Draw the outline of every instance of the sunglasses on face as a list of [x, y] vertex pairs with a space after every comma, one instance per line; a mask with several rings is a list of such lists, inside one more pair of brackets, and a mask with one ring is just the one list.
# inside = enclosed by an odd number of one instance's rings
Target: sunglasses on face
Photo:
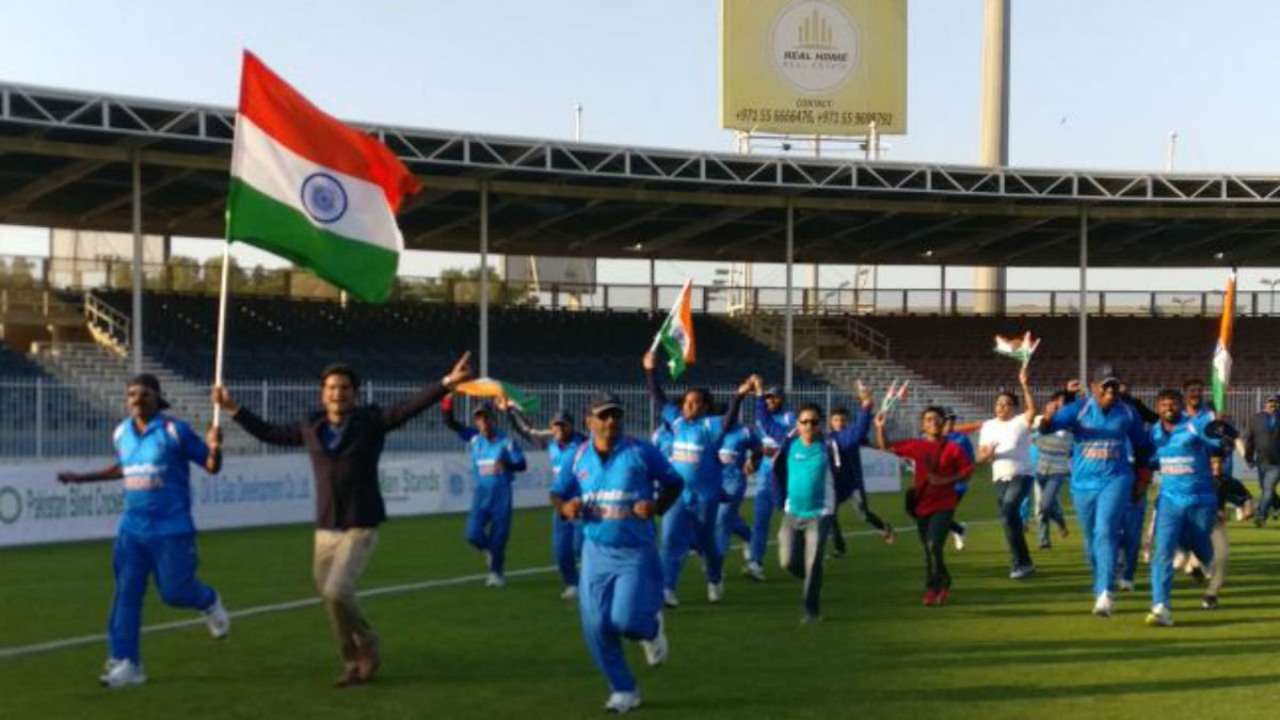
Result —
[[820, 421], [816, 418], [805, 418], [797, 421], [797, 424], [802, 425], [818, 425]]
[[610, 408], [612, 409], [607, 409], [594, 414], [594, 415], [597, 420], [604, 421], [611, 419], [616, 420], [620, 420], [622, 417], [622, 410], [617, 408]]

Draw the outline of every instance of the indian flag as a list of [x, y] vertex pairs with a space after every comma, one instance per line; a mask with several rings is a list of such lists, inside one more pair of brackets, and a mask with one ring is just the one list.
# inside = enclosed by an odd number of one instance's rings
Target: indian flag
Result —
[[236, 120], [227, 211], [227, 238], [255, 245], [293, 261], [365, 301], [381, 302], [387, 299], [393, 286], [403, 241], [394, 217], [404, 196], [420, 190], [420, 184], [387, 147], [374, 138], [322, 112], [246, 50], [243, 57], [240, 99]]
[[1236, 287], [1236, 275], [1234, 271], [1229, 275], [1223, 301], [1223, 306], [1218, 339], [1212, 359], [1212, 376], [1211, 381], [1215, 411], [1221, 414], [1224, 410], [1227, 390], [1229, 385], [1232, 366], [1232, 359], [1230, 351], [1233, 335]]
[[1040, 339], [1034, 338], [1028, 330], [1022, 337], [1007, 338], [999, 335], [995, 335], [995, 344], [994, 351], [998, 354], [1018, 360], [1025, 366], [1029, 361], [1040, 343]]
[[521, 412], [537, 412], [540, 403], [537, 396], [531, 395], [512, 385], [496, 379], [484, 377], [461, 383], [454, 388], [454, 392], [473, 397], [490, 399], [506, 396]]
[[661, 345], [669, 357], [668, 364], [671, 379], [679, 378], [688, 366], [693, 364], [696, 358], [691, 299], [692, 278], [686, 280], [668, 316], [660, 328], [651, 347], [651, 352]]

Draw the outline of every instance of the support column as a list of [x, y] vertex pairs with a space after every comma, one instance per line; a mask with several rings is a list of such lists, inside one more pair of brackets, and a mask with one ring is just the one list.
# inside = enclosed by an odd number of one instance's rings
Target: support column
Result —
[[656, 259], [651, 257], [649, 260], [649, 272], [648, 276], [649, 294], [649, 311], [651, 317], [656, 317], [658, 310], [658, 295], [656, 287]]
[[784, 359], [784, 387], [787, 394], [791, 393], [793, 381], [794, 345], [793, 320], [793, 302], [792, 298], [793, 286], [794, 244], [794, 201], [788, 198], [786, 206], [786, 251], [784, 321], [785, 342]]
[[142, 201], [141, 184], [141, 154], [135, 150], [132, 157], [132, 222], [133, 244], [132, 271], [132, 318], [131, 322], [132, 334], [130, 346], [131, 365], [134, 375], [143, 371], [143, 319], [142, 294], [144, 277], [143, 266], [144, 244], [143, 240], [141, 206]]
[[1079, 279], [1079, 376], [1083, 392], [1088, 393], [1087, 354], [1088, 345], [1087, 326], [1088, 315], [1087, 296], [1088, 240], [1088, 206], [1082, 206], [1080, 212], [1080, 246]]
[[[1010, 0], [985, 0], [982, 66], [983, 79], [981, 113], [980, 164], [991, 169], [1008, 166], [1009, 72], [1010, 62]], [[975, 286], [979, 291], [976, 301], [977, 314], [1001, 314], [1006, 310], [1005, 293], [1007, 282], [1007, 270], [1002, 267], [981, 267], [975, 269]]]
[[480, 267], [479, 290], [479, 376], [489, 377], [489, 294], [488, 281], [489, 189], [488, 180], [481, 180], [480, 187]]

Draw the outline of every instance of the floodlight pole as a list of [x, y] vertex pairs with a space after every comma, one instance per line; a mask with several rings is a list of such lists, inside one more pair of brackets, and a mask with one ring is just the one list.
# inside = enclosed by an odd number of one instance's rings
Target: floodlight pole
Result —
[[[982, 57], [982, 77], [980, 165], [991, 168], [1003, 168], [1008, 166], [1009, 135], [1008, 130], [1010, 95], [1009, 71], [1010, 63], [1010, 0], [985, 0]], [[1006, 301], [1007, 271], [1006, 267], [980, 267], [975, 269], [975, 284], [978, 289], [977, 306], [979, 313], [1004, 314]]]
[[1080, 253], [1079, 276], [1079, 379], [1082, 385], [1082, 391], [1087, 392], [1088, 385], [1087, 366], [1087, 325], [1088, 317], [1087, 294], [1088, 242], [1088, 207], [1082, 205], [1080, 211]]
[[143, 370], [143, 277], [143, 264], [144, 246], [142, 228], [141, 158], [140, 152], [136, 150], [132, 154], [132, 224], [133, 242], [132, 275], [131, 279], [132, 287], [132, 335], [130, 352], [133, 374], [140, 374]]
[[480, 376], [487, 377], [489, 373], [489, 293], [488, 282], [489, 190], [488, 180], [480, 180], [480, 267], [479, 290], [479, 360]]
[[791, 394], [793, 383], [794, 344], [794, 326], [792, 293], [793, 287], [794, 241], [794, 199], [788, 198], [786, 204], [786, 260], [785, 277], [786, 287], [784, 309], [785, 346], [784, 357], [784, 387], [787, 394]]

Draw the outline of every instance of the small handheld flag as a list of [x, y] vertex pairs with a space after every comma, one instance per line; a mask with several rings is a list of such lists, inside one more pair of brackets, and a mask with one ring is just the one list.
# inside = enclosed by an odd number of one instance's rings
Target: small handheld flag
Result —
[[483, 398], [494, 398], [505, 396], [518, 409], [523, 412], [537, 412], [540, 403], [537, 396], [529, 394], [510, 384], [491, 378], [484, 377], [461, 383], [454, 388], [454, 392], [472, 397]]
[[1229, 275], [1224, 297], [1218, 338], [1212, 360], [1212, 376], [1211, 380], [1215, 412], [1220, 414], [1225, 410], [1226, 393], [1229, 386], [1232, 365], [1231, 346], [1233, 337], [1236, 285], [1236, 275], [1234, 271]]
[[1034, 338], [1029, 330], [1022, 337], [1008, 338], [996, 335], [994, 350], [997, 354], [1012, 358], [1021, 362], [1023, 367], [1027, 367], [1032, 356], [1040, 343], [1040, 339]]
[[696, 361], [696, 349], [692, 317], [692, 304], [691, 299], [692, 279], [687, 279], [676, 299], [671, 311], [655, 336], [649, 351], [653, 352], [661, 345], [668, 355], [668, 365], [670, 377], [677, 380], [687, 367]]
[[904, 380], [900, 386], [897, 383], [897, 379], [893, 379], [890, 384], [882, 400], [881, 407], [881, 413], [887, 416], [893, 412], [899, 402], [906, 397], [909, 380]]

